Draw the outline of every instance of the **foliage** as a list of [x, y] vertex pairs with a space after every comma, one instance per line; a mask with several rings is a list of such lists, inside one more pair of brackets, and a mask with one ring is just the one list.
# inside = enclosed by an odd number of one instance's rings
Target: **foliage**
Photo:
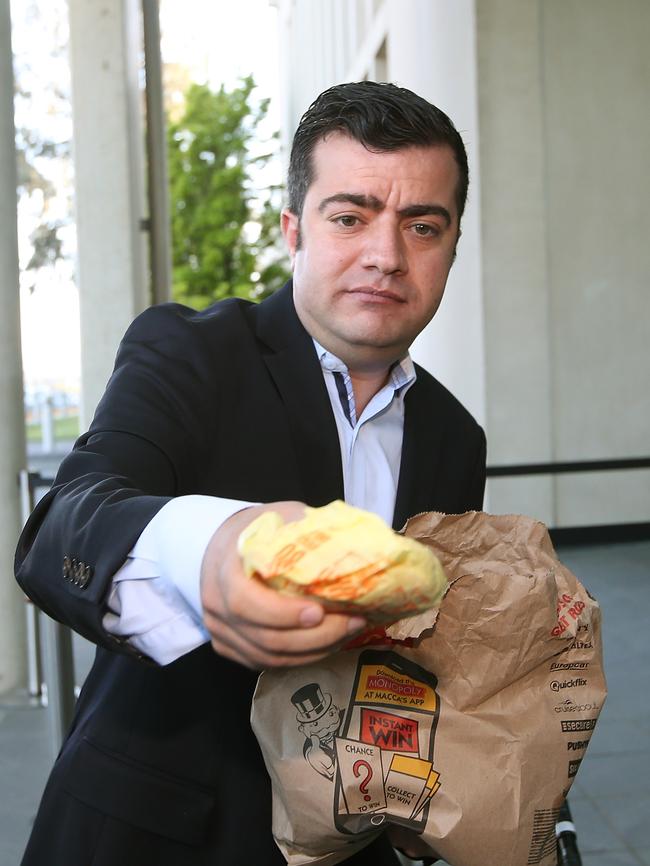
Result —
[[250, 75], [228, 92], [223, 85], [217, 92], [204, 85], [192, 84], [186, 94], [185, 110], [180, 119], [168, 125], [168, 166], [170, 182], [173, 277], [173, 292], [175, 299], [200, 309], [221, 298], [231, 296], [259, 299], [271, 293], [285, 281], [288, 275], [279, 243], [279, 188], [272, 186], [254, 190], [254, 178], [272, 156], [272, 152], [253, 155], [252, 148], [268, 108], [268, 99], [257, 102], [250, 97], [255, 86]]
[[[15, 19], [14, 44], [16, 144], [18, 183], [18, 195], [21, 202], [21, 229], [29, 240], [29, 251], [23, 265], [24, 271], [32, 273], [26, 284], [33, 290], [40, 270], [70, 256], [65, 237], [72, 225], [71, 166], [71, 111], [69, 97], [69, 75], [67, 59], [67, 30], [64, 4], [59, 0], [45, 10], [36, 2], [29, 2], [19, 7], [20, 17]], [[45, 55], [35, 52], [29, 35], [35, 43], [47, 46]]]

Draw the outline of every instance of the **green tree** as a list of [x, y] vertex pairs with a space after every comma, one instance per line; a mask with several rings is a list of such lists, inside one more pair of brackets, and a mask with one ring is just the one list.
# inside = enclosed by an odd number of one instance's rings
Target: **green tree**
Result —
[[215, 92], [205, 85], [193, 85], [187, 90], [184, 114], [168, 126], [168, 166], [170, 182], [173, 282], [174, 299], [200, 309], [221, 298], [232, 296], [260, 299], [270, 294], [286, 280], [288, 273], [279, 242], [279, 188], [271, 186], [256, 190], [253, 175], [267, 163], [273, 152], [253, 156], [251, 144], [258, 141], [258, 127], [268, 110], [268, 100], [256, 102], [250, 97], [255, 86], [251, 76], [228, 92], [223, 86]]
[[17, 192], [24, 207], [20, 219], [19, 232], [29, 238], [29, 258], [20, 261], [26, 283], [32, 291], [37, 283], [41, 269], [53, 266], [60, 260], [71, 260], [70, 231], [73, 223], [71, 147], [70, 142], [72, 128], [67, 50], [66, 4], [60, 0], [51, 3], [27, 2], [17, 5], [13, 17], [15, 90], [14, 97], [18, 185]]

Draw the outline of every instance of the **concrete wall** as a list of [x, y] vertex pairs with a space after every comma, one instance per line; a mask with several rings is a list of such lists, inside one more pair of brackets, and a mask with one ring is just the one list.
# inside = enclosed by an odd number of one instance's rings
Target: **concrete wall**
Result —
[[[285, 142], [289, 140], [301, 113], [318, 92], [336, 81], [383, 77], [414, 89], [448, 112], [464, 135], [470, 159], [470, 196], [459, 253], [440, 312], [412, 349], [415, 357], [451, 388], [486, 426], [491, 465], [641, 456], [650, 454], [649, 324], [650, 227], [648, 154], [650, 150], [650, 4], [645, 0], [390, 0], [365, 0], [280, 0], [285, 81]], [[492, 480], [489, 484], [487, 507], [494, 512], [525, 512], [559, 527], [650, 520], [650, 470]]]
[[[647, 286], [650, 263], [647, 155], [650, 151], [650, 51], [650, 5], [644, 0], [628, 0], [614, 5], [606, 0], [550, 0], [522, 3], [518, 0], [476, 0], [481, 144], [482, 223], [488, 430], [491, 462], [597, 459], [647, 455], [650, 438], [650, 407], [648, 333], [650, 302]], [[491, 481], [490, 506], [494, 511], [525, 510], [559, 526], [650, 520], [650, 472], [569, 475], [550, 480]]]
[[[602, 0], [542, 3], [543, 38], [545, 47], [544, 86], [546, 97], [546, 130], [550, 304], [554, 325], [551, 348], [555, 427], [554, 444], [559, 459], [637, 456], [650, 454], [650, 285], [650, 171], [650, 4], [645, 0], [624, 0], [615, 4]], [[581, 522], [592, 523], [650, 518], [650, 472], [623, 475], [585, 476], [579, 480], [558, 482], [557, 519], [562, 524], [579, 512]]]
[[[484, 322], [486, 353], [487, 427], [490, 463], [546, 462], [553, 459], [552, 437], [553, 411], [551, 388], [548, 285], [546, 182], [543, 91], [540, 76], [541, 44], [537, 4], [515, 0], [477, 0], [478, 105], [480, 122], [481, 210]], [[554, 515], [553, 482], [547, 478], [490, 481], [490, 509], [496, 511], [523, 511], [551, 523]]]

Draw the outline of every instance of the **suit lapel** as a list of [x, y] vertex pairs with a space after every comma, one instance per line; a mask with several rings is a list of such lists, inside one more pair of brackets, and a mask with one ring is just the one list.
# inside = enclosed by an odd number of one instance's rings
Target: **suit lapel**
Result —
[[285, 406], [305, 499], [311, 505], [323, 505], [344, 495], [339, 439], [327, 391], [312, 340], [298, 319], [293, 302], [291, 281], [278, 292], [256, 308], [256, 335], [262, 344], [262, 356]]
[[417, 379], [405, 397], [405, 412], [404, 431], [400, 469], [393, 523], [394, 529], [401, 529], [408, 518], [414, 515], [431, 509], [438, 463], [441, 452], [442, 424], [440, 419], [436, 419], [425, 389]]

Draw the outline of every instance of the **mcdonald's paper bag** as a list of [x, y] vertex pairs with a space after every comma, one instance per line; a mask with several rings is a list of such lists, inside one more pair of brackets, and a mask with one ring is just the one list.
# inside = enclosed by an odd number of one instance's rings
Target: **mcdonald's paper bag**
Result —
[[252, 707], [252, 722], [273, 786], [273, 834], [288, 863], [332, 866], [344, 860], [392, 826], [456, 866], [556, 866], [554, 823], [584, 756], [606, 695], [601, 656], [599, 607], [573, 574], [558, 561], [544, 525], [527, 518], [473, 512], [461, 515], [424, 514], [408, 521], [405, 532], [430, 546], [444, 565], [450, 584], [439, 608], [393, 625], [371, 645], [341, 651], [314, 665], [268, 671], [260, 676]]

